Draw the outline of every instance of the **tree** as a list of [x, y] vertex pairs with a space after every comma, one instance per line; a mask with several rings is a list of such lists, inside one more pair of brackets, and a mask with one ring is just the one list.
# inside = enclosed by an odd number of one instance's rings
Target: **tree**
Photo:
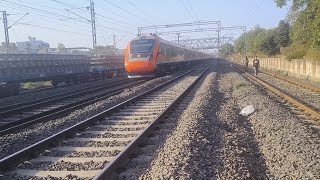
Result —
[[112, 55], [117, 54], [118, 50], [118, 49], [113, 46], [108, 45], [106, 46], [97, 46], [96, 49], [98, 55]]
[[276, 35], [275, 30], [268, 30], [265, 35], [265, 36], [262, 41], [262, 42], [259, 47], [260, 51], [264, 54], [269, 55], [275, 55], [280, 53], [280, 48], [276, 41], [277, 33]]
[[225, 58], [230, 55], [233, 54], [234, 54], [234, 46], [232, 44], [228, 43], [227, 43], [223, 45], [222, 46], [220, 52], [220, 56], [224, 58]]
[[301, 10], [306, 7], [308, 3], [311, 0], [274, 0], [274, 1], [277, 5], [277, 6], [281, 8], [287, 5], [288, 3], [288, 1], [292, 1], [292, 3], [291, 10], [293, 11], [297, 11]]
[[65, 46], [61, 43], [58, 43], [58, 47], [57, 48], [59, 52], [63, 52], [65, 50]]
[[283, 47], [288, 47], [290, 44], [290, 36], [289, 38], [290, 27], [289, 23], [288, 23], [283, 20], [282, 19], [279, 23], [278, 27], [276, 28], [274, 34], [275, 32], [275, 42], [277, 45], [279, 49]]
[[246, 33], [241, 35], [235, 42], [235, 51], [238, 53], [242, 53], [243, 55], [246, 47], [244, 46], [247, 46], [247, 50], [249, 53], [250, 54], [254, 55], [260, 52], [261, 52], [261, 46], [265, 39], [267, 30], [257, 25], [256, 25], [254, 29], [247, 32]]

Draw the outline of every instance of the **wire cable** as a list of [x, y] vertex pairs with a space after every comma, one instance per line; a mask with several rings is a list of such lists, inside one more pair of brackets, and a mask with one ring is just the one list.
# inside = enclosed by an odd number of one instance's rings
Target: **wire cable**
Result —
[[120, 9], [125, 12], [143, 21], [149, 24], [154, 24], [152, 23], [151, 23], [134, 14], [119, 6], [107, 0], [102, 0], [105, 2], [112, 5], [113, 6], [118, 8], [119, 9]]

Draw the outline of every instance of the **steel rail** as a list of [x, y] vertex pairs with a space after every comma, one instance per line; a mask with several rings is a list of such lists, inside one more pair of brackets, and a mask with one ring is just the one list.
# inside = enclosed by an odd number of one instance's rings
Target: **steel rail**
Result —
[[303, 88], [308, 89], [315, 92], [320, 93], [320, 88], [312, 85], [310, 84], [305, 83], [296, 81], [293, 80], [280, 75], [275, 74], [275, 73], [263, 70], [261, 72], [268, 75], [276, 78], [287, 82]]
[[[286, 77], [285, 77], [281, 75], [279, 75], [273, 72], [271, 72], [267, 70], [258, 70], [262, 73], [273, 77], [287, 82], [297, 86], [301, 87], [305, 89], [308, 89], [314, 92], [320, 93], [320, 88], [316, 86], [306, 83], [304, 83], [300, 81], [295, 81]], [[238, 66], [242, 68], [245, 68], [244, 65], [239, 64], [237, 63]], [[250, 67], [252, 67], [251, 65]]]
[[241, 69], [238, 65], [232, 64], [232, 68], [233, 67], [244, 74], [242, 75], [244, 75], [253, 81], [256, 82], [275, 94], [280, 97], [293, 104], [298, 109], [303, 112], [308, 116], [312, 117], [317, 123], [319, 123], [320, 117], [320, 113], [319, 113], [306, 105], [303, 103], [297, 100], [285, 92], [274, 86], [268, 83], [263, 80], [248, 73]]
[[139, 144], [143, 143], [144, 141], [147, 137], [153, 130], [159, 122], [169, 111], [173, 109], [176, 104], [198, 83], [203, 76], [205, 75], [212, 65], [211, 65], [205, 69], [201, 74], [190, 86], [186, 88], [184, 92], [177, 97], [163, 112], [155, 118], [152, 123], [143, 130], [126, 148], [122, 151], [106, 166], [103, 169], [100, 173], [93, 178], [93, 180], [99, 180], [112, 179], [114, 178], [116, 174], [116, 170], [121, 167], [129, 161], [129, 157], [132, 152], [137, 148]]
[[[84, 88], [79, 90], [74, 90], [63, 93], [64, 92], [54, 95], [50, 96], [35, 100], [19, 103], [13, 104], [8, 106], [4, 106], [0, 107], [0, 111], [13, 110], [11, 109], [18, 108], [24, 106], [26, 106], [32, 104], [40, 103], [40, 102], [48, 100], [59, 97], [64, 96], [81, 91], [86, 91], [95, 88], [102, 87], [106, 85], [106, 83], [113, 83], [120, 82], [125, 80], [127, 79], [122, 79], [118, 80], [114, 80], [106, 82], [103, 84], [98, 85]], [[0, 115], [1, 117], [1, 113]]]
[[21, 150], [4, 158], [0, 160], [0, 171], [4, 172], [9, 169], [15, 167], [19, 164], [37, 155], [44, 150], [55, 145], [61, 140], [75, 135], [79, 131], [89, 126], [94, 124], [95, 122], [103, 120], [107, 116], [122, 108], [123, 108], [135, 101], [139, 100], [147, 95], [156, 91], [187, 75], [188, 74], [204, 66], [200, 66], [195, 68], [180, 75], [159, 85], [136, 96], [118, 104], [110, 108], [91, 117], [68, 128], [61, 131], [32, 145]]
[[84, 90], [76, 90], [69, 93], [64, 94], [55, 96], [53, 98], [47, 99], [46, 99], [43, 101], [38, 102], [30, 104], [24, 105], [26, 106], [19, 107], [2, 112], [0, 112], [0, 117], [4, 118], [14, 114], [23, 112], [24, 111], [33, 109], [38, 107], [42, 107], [53, 103], [58, 102], [62, 100], [70, 99], [78, 97], [95, 92], [103, 90], [107, 88], [110, 88], [116, 85], [118, 85], [131, 80], [128, 79], [109, 83], [108, 85], [104, 84], [98, 86], [90, 87], [92, 88], [87, 88]]
[[135, 82], [131, 84], [128, 84], [123, 86], [92, 97], [91, 97], [63, 106], [41, 113], [42, 116], [32, 118], [30, 117], [8, 123], [1, 126], [0, 127], [0, 135], [9, 134], [9, 133], [13, 133], [18, 130], [39, 122], [44, 122], [49, 120], [53, 118], [60, 117], [77, 109], [79, 109], [86, 106], [94, 103], [106, 98], [122, 93], [124, 89], [129, 88], [143, 83], [146, 82], [142, 80], [142, 81]]

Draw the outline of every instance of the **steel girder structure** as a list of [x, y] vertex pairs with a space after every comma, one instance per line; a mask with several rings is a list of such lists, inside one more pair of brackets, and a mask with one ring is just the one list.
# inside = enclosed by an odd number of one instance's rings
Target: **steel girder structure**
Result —
[[201, 29], [203, 29], [199, 27], [202, 25], [215, 25], [219, 28], [216, 29], [220, 29], [221, 27], [221, 21], [194, 21], [196, 22], [186, 23], [172, 24], [162, 25], [146, 26], [142, 27], [138, 27], [138, 35], [141, 35], [143, 30], [154, 30], [156, 31], [160, 29], [175, 28], [183, 27], [198, 26], [200, 30]]
[[[223, 37], [221, 38], [220, 39], [220, 45], [219, 44], [218, 38], [207, 38], [193, 39], [189, 39], [179, 40], [179, 44], [185, 47], [198, 50], [203, 49], [217, 49], [221, 47], [219, 46], [226, 43], [232, 43], [234, 39], [232, 38], [234, 37]], [[178, 41], [174, 41], [172, 42], [178, 43]]]

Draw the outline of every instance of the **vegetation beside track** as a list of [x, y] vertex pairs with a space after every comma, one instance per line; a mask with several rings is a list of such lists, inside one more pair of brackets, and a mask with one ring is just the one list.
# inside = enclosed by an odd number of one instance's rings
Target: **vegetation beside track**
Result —
[[[296, 59], [305, 59], [315, 61], [320, 61], [320, 32], [319, 28], [320, 24], [320, 0], [301, 0], [299, 1], [294, 1], [290, 2], [290, 10], [286, 19], [280, 21], [278, 27], [269, 29], [266, 29], [258, 25], [253, 29], [242, 35], [235, 41], [234, 47], [231, 47], [236, 54], [244, 54], [245, 50], [245, 43], [244, 36], [246, 36], [247, 50], [247, 56], [253, 56], [257, 55], [261, 57], [264, 56], [285, 56], [287, 60]], [[230, 51], [230, 45], [227, 44], [222, 47], [221, 54], [223, 56], [229, 55], [233, 53], [233, 50]], [[288, 4], [290, 0], [274, 0], [274, 1], [278, 7], [282, 8]]]

